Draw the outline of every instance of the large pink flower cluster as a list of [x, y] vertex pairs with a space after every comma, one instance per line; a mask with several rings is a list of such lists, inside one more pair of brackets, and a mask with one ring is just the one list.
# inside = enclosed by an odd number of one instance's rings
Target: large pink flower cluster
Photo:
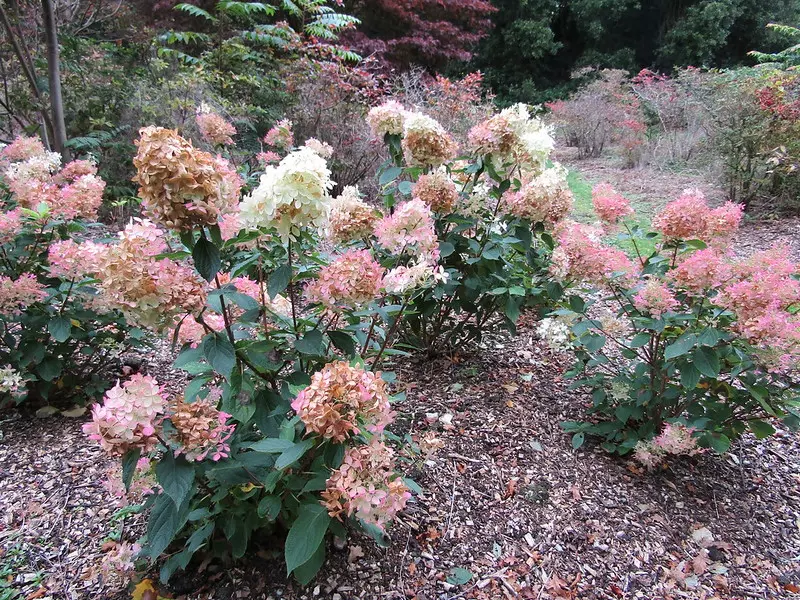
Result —
[[657, 319], [662, 317], [664, 313], [674, 311], [680, 304], [668, 286], [657, 278], [649, 278], [633, 298], [633, 303], [637, 310], [643, 313], [646, 313]]
[[69, 280], [80, 280], [90, 275], [94, 275], [98, 272], [100, 260], [107, 250], [106, 246], [89, 241], [78, 243], [73, 240], [64, 240], [51, 244], [48, 250], [48, 261], [50, 265], [50, 273], [54, 276]]
[[693, 455], [698, 453], [697, 439], [693, 435], [694, 429], [678, 423], [666, 423], [661, 433], [652, 440], [638, 442], [634, 449], [634, 458], [648, 469], [656, 468], [662, 463], [667, 455]]
[[394, 100], [390, 100], [384, 104], [371, 108], [367, 115], [366, 119], [375, 137], [382, 138], [386, 135], [401, 135], [403, 132], [403, 126], [407, 112], [401, 104]]
[[332, 262], [321, 269], [316, 280], [310, 283], [306, 289], [306, 295], [310, 301], [320, 303], [331, 309], [352, 308], [366, 304], [377, 297], [380, 291], [384, 272], [384, 268], [376, 262], [368, 250], [350, 250], [335, 258]]
[[438, 241], [430, 208], [421, 199], [412, 199], [397, 206], [393, 214], [386, 216], [375, 225], [375, 234], [380, 245], [392, 253], [399, 255], [407, 252], [435, 263], [439, 255]]
[[430, 166], [437, 167], [454, 158], [457, 151], [457, 144], [438, 122], [422, 113], [413, 112], [406, 114], [403, 124], [403, 131], [402, 146], [406, 162], [410, 165]]
[[[723, 287], [715, 302], [733, 312], [737, 318], [736, 326], [739, 332], [752, 343], [767, 348], [773, 348], [794, 355], [800, 354], [800, 317], [791, 309], [800, 303], [800, 282], [794, 277], [800, 270], [797, 265], [787, 258], [788, 248], [778, 245], [768, 250], [759, 252], [733, 267], [733, 275], [728, 284]], [[790, 361], [791, 356], [785, 358]]]
[[176, 319], [187, 313], [197, 314], [205, 307], [206, 287], [193, 268], [168, 259], [156, 259], [155, 255], [163, 251], [166, 247], [160, 231], [149, 221], [134, 221], [120, 235], [120, 243], [108, 247], [98, 261], [98, 273], [103, 299], [109, 306], [120, 309], [135, 323], [158, 331], [174, 326]]
[[354, 186], [346, 186], [342, 191], [342, 193], [331, 201], [329, 209], [328, 222], [326, 228], [327, 235], [330, 240], [337, 243], [344, 243], [368, 237], [372, 233], [378, 214], [374, 208], [362, 200], [358, 188]]
[[0, 244], [8, 244], [12, 242], [22, 230], [23, 226], [23, 218], [21, 209], [16, 208], [6, 212], [0, 212]]
[[105, 394], [103, 404], [95, 404], [92, 408], [92, 421], [83, 425], [83, 431], [93, 440], [98, 442], [105, 451], [116, 455], [122, 455], [130, 450], [138, 448], [144, 451], [150, 451], [157, 442], [156, 431], [167, 405], [167, 400], [157, 381], [150, 376], [135, 374], [121, 385], [119, 383]]
[[411, 495], [406, 485], [393, 471], [393, 451], [375, 437], [370, 444], [352, 447], [346, 450], [342, 465], [332, 473], [326, 484], [326, 489], [322, 492], [323, 504], [327, 509], [330, 516], [340, 519], [344, 516], [355, 516], [365, 522], [382, 529], [404, 508]]
[[201, 461], [209, 457], [215, 462], [230, 455], [230, 447], [228, 441], [235, 431], [235, 424], [226, 424], [231, 415], [217, 409], [215, 402], [211, 398], [198, 399], [190, 403], [181, 400], [176, 403], [169, 413], [169, 419], [174, 428], [174, 434], [170, 441], [176, 445], [175, 455], [184, 455], [189, 461]]
[[592, 190], [592, 198], [594, 209], [599, 218], [605, 223], [614, 224], [623, 218], [630, 215], [634, 212], [626, 198], [615, 190], [610, 184], [604, 183], [599, 183]]
[[703, 193], [697, 188], [684, 191], [679, 198], [671, 202], [658, 214], [653, 218], [653, 228], [658, 231], [668, 240], [684, 240], [697, 239], [705, 241], [713, 241], [717, 239], [727, 240], [738, 228], [742, 218], [743, 210], [742, 206], [730, 202], [712, 210], [707, 204]]
[[18, 204], [27, 208], [35, 209], [41, 204], [45, 204], [54, 218], [69, 220], [77, 218], [96, 219], [98, 209], [101, 204], [106, 183], [96, 175], [97, 169], [91, 162], [82, 160], [69, 163], [59, 171], [61, 160], [60, 154], [47, 152], [36, 138], [18, 138], [15, 142], [4, 148], [0, 162], [5, 165], [4, 174], [10, 190]]
[[0, 275], [0, 315], [7, 317], [11, 317], [19, 314], [29, 306], [39, 301], [43, 300], [48, 296], [44, 286], [38, 282], [36, 276], [29, 273], [25, 273], [15, 280], [9, 277]]
[[573, 279], [588, 283], [605, 284], [617, 277], [628, 284], [635, 280], [636, 267], [622, 250], [608, 246], [601, 241], [602, 232], [595, 228], [570, 221], [563, 221], [556, 230], [558, 245], [553, 252], [551, 263], [551, 273], [560, 280]]
[[703, 296], [707, 290], [716, 289], [730, 278], [732, 273], [730, 264], [719, 250], [714, 248], [706, 248], [691, 253], [689, 256], [679, 262], [676, 267], [668, 272], [669, 279], [678, 287], [695, 296]]
[[338, 443], [360, 433], [364, 429], [372, 433], [380, 433], [395, 418], [389, 404], [386, 382], [381, 378], [381, 374], [367, 371], [360, 367], [354, 367], [343, 361], [335, 361], [328, 364], [312, 376], [311, 384], [300, 392], [292, 403], [292, 407], [305, 425], [307, 432], [312, 432]]

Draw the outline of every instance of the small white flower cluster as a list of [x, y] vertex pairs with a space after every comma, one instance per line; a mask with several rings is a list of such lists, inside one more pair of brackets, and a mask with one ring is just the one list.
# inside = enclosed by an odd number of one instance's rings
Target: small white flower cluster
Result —
[[7, 393], [16, 393], [23, 387], [25, 383], [21, 375], [12, 368], [8, 367], [0, 369], [0, 393], [6, 394]]
[[568, 325], [560, 319], [547, 317], [541, 320], [538, 325], [536, 330], [538, 335], [542, 340], [546, 341], [551, 349], [555, 351], [562, 351], [567, 350], [572, 347], [570, 336], [570, 329]]
[[41, 155], [33, 156], [23, 161], [14, 163], [8, 166], [5, 172], [6, 178], [11, 181], [24, 180], [36, 180], [43, 181], [50, 175], [58, 171], [61, 166], [61, 155], [56, 152], [47, 152]]

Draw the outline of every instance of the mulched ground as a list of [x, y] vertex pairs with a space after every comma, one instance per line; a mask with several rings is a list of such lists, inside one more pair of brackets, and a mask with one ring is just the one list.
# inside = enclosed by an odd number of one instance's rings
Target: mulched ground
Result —
[[[391, 548], [383, 550], [356, 535], [340, 549], [331, 543], [329, 563], [318, 580], [304, 590], [285, 580], [277, 549], [265, 545], [251, 559], [234, 565], [204, 564], [188, 578], [177, 577], [169, 590], [173, 596], [197, 599], [250, 598], [415, 598], [419, 600], [526, 598], [769, 598], [790, 595], [800, 584], [800, 438], [785, 431], [762, 443], [746, 437], [724, 457], [708, 454], [673, 462], [668, 468], [652, 474], [592, 447], [575, 451], [557, 423], [580, 417], [588, 399], [559, 380], [568, 358], [552, 354], [533, 338], [531, 323], [524, 323], [519, 338], [496, 337], [474, 354], [431, 362], [398, 364], [399, 381], [409, 382], [406, 400], [399, 404], [400, 426], [417, 438], [432, 430], [444, 447], [427, 460], [418, 457], [404, 467], [424, 489], [393, 530]], [[124, 525], [123, 537], [133, 540], [141, 531], [141, 514], [114, 522], [115, 505], [101, 484], [111, 463], [80, 432], [81, 419], [25, 417], [3, 422], [4, 439], [0, 448], [0, 564], [13, 565], [12, 582], [23, 598], [127, 598], [118, 581], [103, 582], [97, 574], [103, 555], [103, 541]], [[457, 575], [472, 577], [460, 586], [446, 580]]]
[[[589, 398], [560, 379], [569, 357], [554, 355], [535, 339], [532, 323], [524, 315], [518, 338], [494, 336], [478, 351], [432, 362], [405, 361], [395, 366], [399, 381], [407, 385], [395, 431], [416, 437], [435, 435], [444, 446], [429, 458], [409, 457], [403, 469], [424, 488], [392, 530], [392, 546], [385, 550], [356, 535], [344, 543], [329, 543], [329, 561], [318, 579], [305, 590], [285, 579], [279, 545], [264, 539], [247, 560], [232, 564], [194, 563], [186, 576], [176, 575], [163, 595], [194, 600], [244, 598], [348, 600], [352, 598], [437, 600], [526, 598], [637, 599], [746, 599], [788, 597], [800, 592], [800, 437], [785, 430], [762, 443], [745, 436], [724, 458], [711, 453], [677, 460], [654, 474], [588, 445], [576, 452], [558, 423], [582, 417]], [[27, 599], [131, 598], [124, 582], [102, 578], [99, 568], [115, 537], [133, 541], [143, 532], [143, 515], [123, 516], [102, 483], [117, 466], [79, 431], [85, 417], [40, 417], [8, 413], [0, 416], [0, 600]], [[622, 192], [652, 197], [655, 205], [698, 183], [710, 198], [723, 199], [723, 193], [692, 175], [620, 170], [602, 161], [575, 163], [589, 181], [608, 180]], [[735, 249], [744, 255], [781, 239], [800, 260], [800, 219], [745, 223]], [[170, 351], [165, 346], [146, 359], [142, 368], [179, 390], [181, 376], [170, 368]]]

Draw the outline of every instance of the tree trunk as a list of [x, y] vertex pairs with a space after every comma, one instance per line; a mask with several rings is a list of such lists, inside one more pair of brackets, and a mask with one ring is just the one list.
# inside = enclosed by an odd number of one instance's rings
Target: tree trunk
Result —
[[66, 146], [66, 132], [60, 76], [60, 64], [58, 38], [53, 4], [52, 0], [42, 0], [43, 15], [47, 49], [48, 74], [50, 93], [50, 97], [53, 131], [53, 141], [56, 151], [62, 154], [63, 161], [67, 162], [69, 158]]

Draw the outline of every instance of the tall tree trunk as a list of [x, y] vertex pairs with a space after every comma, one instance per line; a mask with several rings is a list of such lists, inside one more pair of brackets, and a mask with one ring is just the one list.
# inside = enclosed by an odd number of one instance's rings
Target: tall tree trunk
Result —
[[26, 58], [27, 53], [15, 34], [10, 21], [1, 1], [0, 2], [0, 21], [1, 21], [27, 81], [30, 85], [33, 96], [35, 97], [40, 108], [41, 120], [41, 134], [42, 140], [46, 148], [51, 149], [49, 134], [52, 130], [52, 124], [49, 116], [44, 107], [43, 101], [37, 85], [35, 74], [33, 70], [33, 66]]
[[64, 161], [69, 160], [68, 151], [66, 147], [66, 132], [60, 76], [60, 62], [57, 29], [53, 4], [52, 0], [42, 0], [44, 22], [47, 50], [48, 73], [53, 131], [53, 140], [56, 151], [61, 153]]

